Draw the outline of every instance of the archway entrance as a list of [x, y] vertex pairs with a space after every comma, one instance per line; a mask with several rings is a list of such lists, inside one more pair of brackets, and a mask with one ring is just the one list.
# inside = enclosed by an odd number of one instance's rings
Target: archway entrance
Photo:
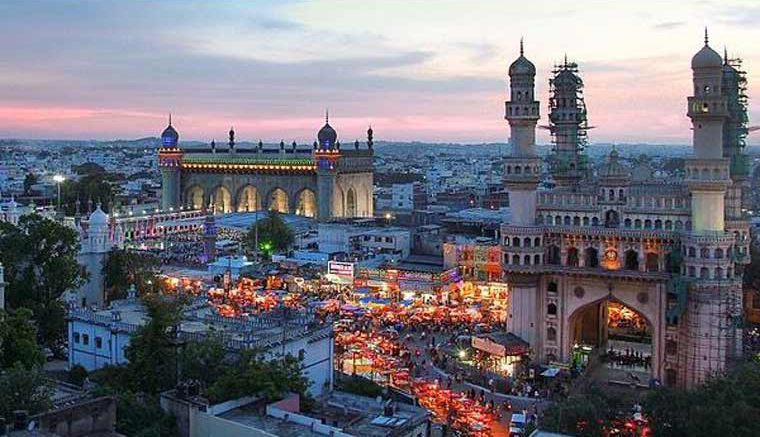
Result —
[[309, 189], [304, 189], [298, 194], [295, 214], [310, 217], [314, 217], [316, 213], [316, 199], [315, 195], [313, 191]]
[[289, 206], [288, 208], [289, 201], [287, 193], [281, 188], [276, 188], [271, 192], [269, 202], [269, 210], [273, 210], [285, 214], [289, 213]]
[[232, 212], [231, 198], [229, 190], [225, 186], [220, 186], [213, 192], [213, 209], [215, 214], [224, 214]]
[[605, 300], [584, 306], [570, 317], [570, 333], [572, 360], [579, 364], [584, 364], [591, 360], [599, 359], [601, 366], [601, 378], [628, 383], [637, 381], [645, 385], [652, 373], [653, 337], [653, 329], [651, 323], [639, 312], [615, 300]]
[[189, 191], [187, 197], [187, 206], [193, 209], [201, 209], [205, 206], [203, 204], [204, 194], [204, 190], [199, 186], [193, 186]]
[[256, 211], [260, 209], [260, 204], [256, 187], [250, 185], [246, 185], [240, 192], [237, 204], [238, 206], [238, 212], [251, 212]]

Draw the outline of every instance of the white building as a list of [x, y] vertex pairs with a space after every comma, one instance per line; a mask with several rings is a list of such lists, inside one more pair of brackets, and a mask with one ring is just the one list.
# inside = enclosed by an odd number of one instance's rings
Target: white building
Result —
[[104, 301], [104, 276], [102, 271], [108, 252], [115, 247], [122, 247], [124, 242], [124, 233], [119, 223], [111, 230], [108, 217], [98, 205], [97, 209], [89, 216], [88, 227], [85, 231], [79, 224], [76, 225], [80, 235], [80, 252], [77, 259], [86, 269], [89, 275], [88, 281], [69, 296], [69, 301], [74, 301], [81, 306], [92, 305], [101, 305]]
[[409, 256], [411, 249], [411, 238], [409, 229], [390, 227], [378, 227], [358, 226], [349, 224], [327, 223], [321, 223], [318, 227], [318, 241], [320, 253], [344, 253], [358, 261], [384, 254], [402, 259]]
[[[311, 382], [310, 393], [316, 396], [332, 390], [333, 382], [333, 334], [331, 325], [318, 325], [311, 313], [299, 313], [291, 317], [275, 313], [245, 319], [221, 317], [207, 304], [205, 298], [185, 308], [178, 336], [185, 341], [204, 340], [208, 334], [220, 335], [226, 347], [230, 350], [261, 349], [267, 359], [272, 359], [289, 354], [302, 359], [302, 372]], [[97, 311], [71, 306], [68, 311], [69, 368], [79, 364], [89, 371], [109, 365], [126, 364], [125, 348], [137, 330], [148, 321], [144, 308], [135, 298], [132, 291], [131, 298], [113, 302], [109, 308]]]

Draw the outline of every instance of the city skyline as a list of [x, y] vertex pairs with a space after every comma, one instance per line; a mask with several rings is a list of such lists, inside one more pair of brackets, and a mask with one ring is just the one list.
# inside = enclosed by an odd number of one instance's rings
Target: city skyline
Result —
[[[579, 4], [540, 2], [514, 9], [504, 2], [256, 2], [225, 2], [222, 6], [203, 2], [152, 2], [149, 16], [140, 2], [4, 2], [0, 67], [0, 137], [108, 139], [158, 136], [170, 111], [182, 139], [224, 142], [229, 126], [234, 126], [241, 141], [311, 142], [328, 108], [342, 142], [363, 138], [367, 125], [372, 124], [378, 140], [480, 143], [506, 141], [509, 131], [503, 117], [508, 65], [518, 56], [519, 39], [524, 37], [526, 56], [537, 65], [537, 97], [541, 103], [541, 124], [546, 124], [547, 84], [551, 67], [566, 55], [581, 66], [591, 126], [590, 142], [690, 144], [689, 119], [684, 115], [685, 95], [689, 95], [689, 60], [702, 43], [702, 24], [709, 27], [711, 46], [721, 53], [726, 45], [730, 56], [742, 56], [750, 85], [750, 121], [760, 111], [752, 93], [760, 53], [750, 45], [760, 8], [748, 2], [622, 3], [583, 2]], [[546, 132], [539, 131], [538, 142], [548, 143]], [[36, 23], [36, 32], [28, 32], [29, 23]]]

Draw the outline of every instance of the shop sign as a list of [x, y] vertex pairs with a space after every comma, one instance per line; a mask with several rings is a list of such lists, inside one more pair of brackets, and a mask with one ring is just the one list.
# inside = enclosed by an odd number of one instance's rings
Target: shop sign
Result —
[[398, 271], [397, 276], [399, 281], [413, 281], [428, 282], [432, 282], [433, 278], [433, 275], [429, 273], [416, 272], [410, 271]]
[[354, 278], [354, 264], [345, 262], [329, 261], [328, 264], [328, 273], [338, 276], [349, 278]]
[[474, 348], [481, 350], [490, 354], [499, 356], [503, 357], [506, 356], [506, 350], [505, 346], [497, 343], [493, 342], [486, 338], [472, 337], [472, 341], [471, 343]]

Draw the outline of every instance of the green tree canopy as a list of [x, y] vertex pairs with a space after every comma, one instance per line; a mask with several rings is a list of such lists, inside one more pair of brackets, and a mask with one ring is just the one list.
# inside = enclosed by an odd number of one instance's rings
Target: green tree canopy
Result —
[[741, 364], [729, 372], [713, 375], [702, 385], [690, 390], [666, 388], [660, 388], [651, 393], [644, 404], [644, 411], [651, 419], [652, 437], [703, 437], [724, 435], [729, 436], [760, 436], [760, 362], [753, 361]]
[[613, 419], [620, 418], [622, 411], [630, 411], [634, 402], [626, 403], [624, 399], [609, 392], [593, 382], [575, 388], [571, 395], [559, 402], [550, 405], [545, 411], [540, 423], [542, 430], [586, 437], [605, 437], [604, 428], [610, 424]]
[[130, 343], [125, 349], [125, 355], [129, 362], [128, 367], [134, 386], [134, 391], [143, 391], [150, 394], [155, 394], [173, 387], [175, 381], [176, 361], [171, 329], [181, 321], [182, 309], [185, 303], [183, 299], [170, 298], [155, 294], [149, 294], [142, 298], [149, 319], [147, 323], [139, 328], [136, 334], [132, 336]]
[[152, 254], [126, 249], [113, 248], [108, 254], [102, 270], [104, 275], [106, 297], [108, 301], [126, 298], [129, 287], [134, 284], [140, 296], [155, 289], [153, 285], [159, 282], [158, 275], [160, 271], [160, 260]]
[[244, 239], [245, 245], [251, 250], [255, 250], [256, 232], [258, 232], [258, 236], [259, 252], [268, 256], [273, 252], [283, 251], [288, 249], [294, 242], [294, 235], [291, 229], [287, 226], [278, 212], [273, 210], [268, 212], [267, 217], [258, 221], [258, 225], [254, 224], [249, 230]]
[[85, 174], [77, 180], [72, 179], [64, 181], [61, 186], [61, 203], [67, 215], [74, 215], [76, 212], [76, 201], [87, 202], [90, 200], [101, 203], [101, 207], [105, 212], [109, 212], [119, 191], [119, 183], [124, 176], [111, 173], [103, 173], [97, 172]]
[[60, 298], [65, 291], [75, 289], [82, 285], [88, 275], [77, 260], [79, 245], [76, 231], [51, 220], [33, 214], [20, 217], [18, 227], [6, 222], [0, 222], [0, 259], [5, 267], [5, 279], [7, 283], [6, 296], [7, 305], [11, 308], [25, 307], [31, 310], [38, 327], [38, 334], [42, 342], [49, 347], [55, 347], [63, 337], [65, 330], [64, 309]]
[[11, 418], [13, 410], [26, 410], [32, 415], [49, 409], [52, 405], [52, 389], [46, 385], [46, 381], [42, 371], [38, 366], [30, 369], [24, 367], [21, 363], [17, 363], [12, 367], [0, 372], [0, 417]]
[[31, 311], [25, 308], [20, 308], [5, 314], [0, 309], [0, 369], [11, 368], [14, 364], [19, 363], [26, 369], [30, 369], [43, 363], [44, 358], [37, 344], [37, 331], [31, 319], [33, 315]]

